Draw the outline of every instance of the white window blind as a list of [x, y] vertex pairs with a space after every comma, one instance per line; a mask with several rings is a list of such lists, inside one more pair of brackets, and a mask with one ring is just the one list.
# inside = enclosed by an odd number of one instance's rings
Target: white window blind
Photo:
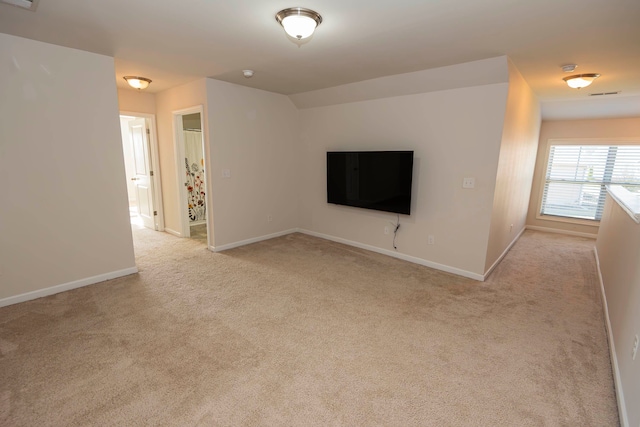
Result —
[[606, 184], [621, 184], [631, 191], [637, 191], [640, 187], [640, 146], [622, 145], [551, 145], [541, 207], [541, 214], [580, 219], [600, 220], [602, 215], [606, 193]]

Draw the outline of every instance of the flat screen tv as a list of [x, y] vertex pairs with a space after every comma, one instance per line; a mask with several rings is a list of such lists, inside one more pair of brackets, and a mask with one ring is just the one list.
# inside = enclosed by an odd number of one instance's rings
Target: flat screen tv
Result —
[[327, 199], [329, 203], [410, 215], [412, 180], [413, 158], [413, 151], [361, 151], [359, 152], [327, 152]]

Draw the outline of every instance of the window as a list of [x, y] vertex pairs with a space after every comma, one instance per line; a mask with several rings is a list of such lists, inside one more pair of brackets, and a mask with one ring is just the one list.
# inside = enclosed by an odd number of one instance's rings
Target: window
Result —
[[617, 184], [622, 185], [630, 191], [640, 192], [640, 145], [551, 145], [545, 178], [540, 214], [560, 217], [593, 220], [601, 220], [606, 194], [606, 184]]

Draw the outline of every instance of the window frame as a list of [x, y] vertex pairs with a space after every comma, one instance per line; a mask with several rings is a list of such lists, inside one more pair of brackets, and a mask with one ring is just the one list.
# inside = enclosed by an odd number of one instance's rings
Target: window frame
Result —
[[636, 138], [551, 138], [546, 141], [546, 146], [544, 162], [541, 169], [541, 174], [539, 184], [539, 193], [537, 197], [536, 216], [537, 220], [560, 222], [586, 226], [599, 227], [600, 220], [596, 220], [577, 218], [564, 217], [544, 214], [541, 213], [548, 166], [551, 146], [556, 145], [573, 145], [577, 146], [594, 145], [640, 145], [640, 139]]

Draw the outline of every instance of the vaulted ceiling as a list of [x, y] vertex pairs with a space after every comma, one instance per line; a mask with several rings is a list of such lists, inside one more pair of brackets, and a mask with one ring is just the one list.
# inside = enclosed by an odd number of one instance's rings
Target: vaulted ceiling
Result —
[[[40, 0], [35, 12], [0, 3], [0, 32], [115, 57], [118, 86], [125, 87], [123, 75], [139, 75], [151, 78], [150, 92], [157, 92], [198, 78], [207, 77], [289, 95], [364, 80], [499, 56], [508, 55], [545, 105], [600, 105], [602, 115], [611, 104], [626, 106], [617, 115], [640, 115], [640, 0], [429, 0], [309, 0], [301, 4], [281, 1], [247, 0], [230, 1], [212, 0], [177, 1], [173, 0]], [[297, 44], [286, 36], [274, 16], [279, 10], [294, 6], [308, 7], [320, 13], [324, 20], [308, 43]], [[601, 77], [590, 87], [579, 91], [565, 86], [561, 66], [568, 63], [579, 64], [575, 73], [601, 73]], [[598, 101], [588, 93], [621, 92]], [[255, 70], [254, 78], [245, 79], [242, 69]]]

